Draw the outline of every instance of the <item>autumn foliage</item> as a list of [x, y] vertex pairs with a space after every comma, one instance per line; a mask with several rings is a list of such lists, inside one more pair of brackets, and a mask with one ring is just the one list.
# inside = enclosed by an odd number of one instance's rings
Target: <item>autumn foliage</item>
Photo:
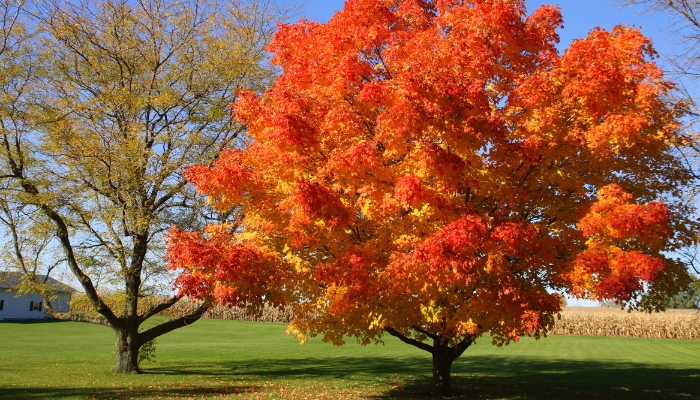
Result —
[[349, 334], [362, 343], [377, 342], [385, 331], [434, 354], [435, 394], [449, 393], [449, 365], [480, 335], [488, 331], [499, 346], [527, 335], [547, 334], [561, 305], [555, 290], [584, 298], [618, 300], [630, 306], [651, 309], [656, 306], [640, 300], [641, 292], [671, 293], [687, 274], [660, 253], [682, 241], [674, 231], [680, 217], [660, 197], [671, 198], [684, 179], [669, 148], [677, 139], [677, 112], [662, 99], [671, 87], [653, 61], [652, 44], [637, 30], [620, 26], [611, 31], [595, 29], [560, 55], [555, 47], [562, 21], [558, 7], [544, 6], [527, 16], [523, 0], [351, 0], [326, 24], [307, 21], [281, 26], [270, 48], [283, 73], [266, 93], [241, 92], [232, 108], [236, 119], [248, 127], [247, 147], [227, 150], [213, 165], [188, 167], [186, 177], [222, 211], [240, 208], [246, 216], [242, 227], [234, 232], [211, 226], [204, 235], [174, 231], [169, 253], [171, 265], [186, 271], [177, 283], [185, 293], [226, 303], [232, 299], [226, 287], [266, 288], [296, 308], [290, 330], [302, 340], [316, 335], [340, 345]]
[[205, 231], [206, 236], [198, 232], [187, 232], [173, 229], [170, 234], [169, 247], [178, 251], [177, 255], [170, 253], [170, 257], [183, 265], [188, 265], [187, 273], [178, 278], [177, 283], [182, 294], [210, 303], [262, 306], [265, 300], [272, 300], [274, 304], [280, 304], [282, 296], [278, 294], [283, 286], [282, 275], [276, 274], [277, 260], [275, 256], [268, 254], [263, 250], [243, 240], [237, 240], [228, 232], [226, 226], [209, 226]]

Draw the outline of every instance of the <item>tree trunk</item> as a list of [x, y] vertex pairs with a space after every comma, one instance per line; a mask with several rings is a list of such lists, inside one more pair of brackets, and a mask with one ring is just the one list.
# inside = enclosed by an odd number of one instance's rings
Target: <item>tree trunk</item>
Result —
[[451, 366], [452, 362], [462, 355], [465, 350], [475, 341], [476, 335], [469, 335], [452, 347], [449, 346], [450, 341], [449, 337], [443, 339], [439, 335], [431, 333], [419, 327], [413, 327], [414, 330], [433, 339], [433, 346], [409, 337], [390, 327], [385, 327], [384, 330], [388, 333], [406, 343], [431, 353], [433, 358], [433, 381], [431, 392], [431, 396], [450, 397], [454, 395], [451, 383]]
[[434, 341], [432, 354], [433, 358], [433, 382], [431, 392], [431, 396], [452, 396], [453, 392], [451, 382], [451, 365], [454, 359], [453, 356], [453, 349], [449, 347], [447, 343], [440, 343], [440, 338]]
[[141, 345], [138, 334], [137, 332], [131, 332], [126, 329], [115, 329], [117, 340], [117, 360], [115, 368], [115, 372], [120, 373], [139, 373], [138, 358], [139, 350]]

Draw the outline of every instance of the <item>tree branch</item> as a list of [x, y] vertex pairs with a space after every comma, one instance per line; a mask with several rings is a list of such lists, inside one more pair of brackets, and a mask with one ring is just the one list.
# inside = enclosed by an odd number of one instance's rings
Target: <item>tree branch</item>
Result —
[[153, 307], [140, 316], [139, 317], [139, 321], [142, 322], [159, 313], [169, 308], [179, 301], [183, 296], [174, 296], [167, 301], [159, 304]]
[[459, 343], [453, 348], [450, 351], [450, 356], [452, 362], [462, 355], [467, 348], [475, 341], [475, 335], [470, 335]]
[[141, 343], [145, 343], [171, 331], [191, 324], [201, 318], [208, 308], [207, 304], [203, 304], [197, 308], [193, 313], [183, 317], [169, 321], [149, 329], [139, 334], [139, 336]]
[[433, 352], [433, 347], [427, 344], [401, 334], [396, 330], [390, 327], [385, 327], [384, 330], [391, 335], [397, 337], [402, 341], [406, 343], [414, 346], [418, 348], [426, 351], [432, 354]]
[[436, 340], [437, 336], [437, 335], [431, 333], [415, 325], [411, 328], [421, 333], [434, 340]]
[[104, 316], [100, 315], [96, 315], [91, 313], [84, 313], [62, 312], [57, 311], [52, 308], [49, 300], [45, 299], [44, 310], [45, 312], [54, 318], [64, 321], [69, 321], [90, 323], [112, 327], [108, 320]]

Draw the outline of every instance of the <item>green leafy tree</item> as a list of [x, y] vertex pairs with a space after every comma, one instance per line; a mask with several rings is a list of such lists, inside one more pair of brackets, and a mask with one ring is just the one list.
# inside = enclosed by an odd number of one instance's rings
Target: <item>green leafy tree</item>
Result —
[[[141, 297], [155, 293], [165, 273], [163, 232], [173, 224], [196, 227], [206, 218], [204, 205], [195, 199], [181, 174], [183, 164], [212, 162], [221, 148], [233, 146], [244, 128], [229, 119], [227, 106], [240, 88], [258, 91], [265, 87], [273, 76], [264, 49], [277, 23], [288, 14], [269, 0], [234, 1], [222, 6], [211, 0], [174, 1], [166, 0], [85, 0], [70, 2], [47, 0], [38, 3], [33, 15], [37, 20], [27, 24], [21, 7], [5, 1], [3, 41], [9, 44], [2, 51], [4, 73], [2, 108], [1, 156], [2, 196], [6, 202], [35, 208], [53, 228], [68, 266], [85, 292], [97, 314], [62, 313], [53, 309], [47, 301], [47, 312], [57, 318], [103, 324], [115, 330], [117, 341], [116, 372], [138, 372], [139, 348], [159, 336], [197, 320], [205, 310], [204, 305], [191, 314], [139, 331], [139, 327], [147, 320], [181, 300], [179, 294], [140, 313], [137, 308]], [[98, 278], [126, 295], [122, 309], [113, 309], [104, 302], [93, 278]], [[37, 26], [38, 36], [27, 33], [27, 26]]]
[[693, 275], [691, 278], [692, 280], [687, 289], [668, 299], [665, 306], [670, 309], [700, 309], [700, 279]]

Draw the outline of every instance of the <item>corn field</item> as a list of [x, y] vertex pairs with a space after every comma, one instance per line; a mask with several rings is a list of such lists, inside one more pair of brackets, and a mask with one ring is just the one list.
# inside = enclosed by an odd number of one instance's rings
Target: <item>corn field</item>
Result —
[[[649, 314], [638, 312], [631, 312], [609, 307], [588, 308], [584, 307], [565, 307], [550, 334], [561, 335], [610, 336], [646, 338], [664, 338], [700, 340], [700, 313], [696, 310], [667, 310], [666, 312]], [[289, 323], [293, 316], [291, 307], [281, 309], [267, 305], [258, 314], [244, 308], [216, 305], [208, 310], [203, 317], [210, 319], [255, 321], [262, 322]], [[159, 316], [177, 317], [193, 313], [199, 303], [184, 298]], [[71, 310], [75, 312], [95, 312], [84, 294], [73, 295]], [[102, 296], [112, 309], [119, 310], [124, 300], [123, 296]], [[139, 314], [165, 298], [147, 297], [140, 302]]]
[[557, 320], [551, 334], [560, 335], [611, 336], [646, 338], [663, 338], [700, 340], [700, 313], [696, 310], [667, 310], [666, 312], [649, 314], [640, 312], [629, 312], [615, 308], [603, 307], [596, 308], [574, 307], [565, 307], [561, 314], [561, 319]]

